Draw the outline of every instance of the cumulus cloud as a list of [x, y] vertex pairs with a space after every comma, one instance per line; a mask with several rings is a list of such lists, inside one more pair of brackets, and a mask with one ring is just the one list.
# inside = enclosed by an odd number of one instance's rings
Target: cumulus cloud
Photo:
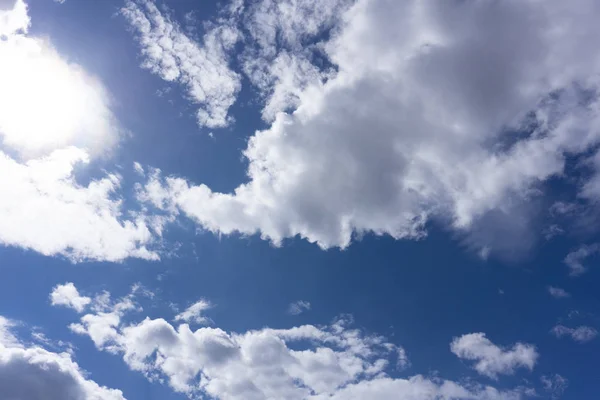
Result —
[[81, 370], [68, 353], [54, 353], [39, 347], [28, 347], [22, 343], [8, 330], [11, 322], [0, 316], [0, 392], [4, 398], [18, 400], [22, 399], [33, 400], [126, 400], [120, 390], [106, 388], [89, 379], [87, 372]]
[[[150, 379], [165, 379], [174, 390], [193, 398], [208, 396], [225, 400], [258, 400], [275, 398], [320, 400], [331, 399], [349, 400], [362, 398], [395, 399], [399, 397], [410, 399], [520, 399], [524, 397], [523, 390], [500, 391], [492, 387], [473, 383], [465, 385], [437, 378], [428, 378], [418, 375], [406, 379], [388, 377], [388, 371], [396, 365], [402, 367], [408, 363], [404, 349], [377, 335], [368, 334], [352, 327], [350, 317], [342, 317], [325, 326], [304, 325], [285, 329], [264, 328], [240, 333], [228, 332], [216, 327], [207, 327], [191, 330], [188, 324], [172, 325], [163, 318], [146, 318], [139, 322], [125, 323], [123, 317], [127, 311], [140, 308], [134, 305], [135, 298], [131, 294], [117, 301], [97, 301], [104, 305], [95, 312], [83, 316], [74, 331], [91, 337], [98, 349], [121, 355], [131, 369], [143, 373]], [[98, 320], [103, 320], [104, 329], [98, 329]], [[108, 292], [99, 297], [111, 298]]]
[[582, 274], [587, 271], [587, 267], [584, 264], [585, 259], [592, 256], [600, 251], [600, 246], [597, 244], [593, 244], [589, 245], [583, 245], [568, 254], [567, 255], [564, 260], [564, 263], [569, 267], [571, 276], [578, 276]]
[[74, 261], [89, 259], [119, 261], [130, 256], [152, 260], [158, 259], [158, 254], [147, 247], [156, 240], [143, 214], [131, 219], [122, 217], [122, 201], [117, 196], [121, 181], [120, 176], [114, 174], [92, 181], [86, 186], [78, 184], [75, 178], [76, 167], [89, 162], [89, 156], [81, 149], [71, 147], [55, 151], [46, 157], [19, 163], [0, 151], [0, 169], [5, 172], [0, 176], [0, 187], [5, 188], [5, 195], [0, 198], [0, 243], [34, 250], [45, 255], [63, 255]]
[[76, 178], [76, 173], [84, 168], [95, 157], [106, 154], [118, 141], [120, 129], [110, 109], [109, 95], [99, 81], [76, 64], [69, 62], [56, 51], [48, 40], [29, 36], [27, 32], [29, 21], [26, 4], [18, 0], [12, 8], [0, 10], [1, 25], [0, 62], [0, 168], [3, 172], [0, 177], [0, 186], [4, 194], [0, 199], [0, 243], [33, 250], [46, 255], [62, 255], [74, 261], [87, 259], [120, 261], [129, 256], [157, 260], [158, 254], [148, 248], [157, 239], [148, 226], [153, 224], [146, 216], [132, 211], [124, 215], [120, 193], [121, 179], [120, 175], [108, 173], [82, 186]]
[[563, 289], [557, 287], [549, 286], [548, 289], [549, 294], [553, 297], [558, 299], [571, 297], [570, 296], [570, 294]]
[[[530, 224], [530, 206], [543, 192], [544, 181], [565, 174], [565, 156], [589, 154], [600, 140], [599, 120], [597, 39], [600, 29], [592, 16], [599, 12], [597, 1], [579, 0], [568, 5], [561, 1], [458, 2], [359, 0], [349, 7], [342, 7], [336, 17], [302, 25], [303, 5], [311, 1], [293, 2], [298, 7], [265, 7], [256, 26], [265, 25], [263, 52], [292, 66], [284, 71], [305, 70], [310, 77], [312, 69], [271, 49], [272, 43], [287, 42], [288, 36], [302, 45], [312, 37], [321, 50], [320, 57], [304, 58], [319, 68], [319, 79], [284, 79], [295, 100], [280, 102], [293, 109], [274, 113], [271, 127], [253, 134], [245, 151], [249, 180], [230, 193], [213, 192], [209, 187], [179, 178], [153, 176], [147, 184], [162, 187], [163, 204], [196, 220], [205, 229], [223, 234], [258, 234], [278, 245], [285, 238], [299, 236], [324, 247], [347, 247], [358, 234], [369, 233], [409, 239], [423, 238], [427, 221], [440, 221], [462, 234], [472, 233], [464, 242], [475, 250], [490, 249], [491, 254], [526, 251], [536, 239]], [[279, 20], [291, 21], [284, 30]]]
[[580, 326], [576, 328], [572, 328], [561, 325], [556, 325], [551, 329], [551, 333], [553, 334], [558, 338], [566, 336], [571, 337], [575, 341], [581, 343], [585, 343], [590, 341], [594, 339], [598, 335], [598, 331], [592, 327], [586, 326]]
[[224, 20], [207, 30], [201, 44], [189, 37], [169, 15], [161, 12], [152, 0], [128, 1], [121, 11], [135, 32], [143, 58], [142, 67], [149, 70], [166, 81], [179, 83], [186, 87], [187, 93], [194, 103], [198, 105], [197, 118], [199, 126], [214, 127], [225, 127], [232, 121], [227, 111], [235, 101], [237, 93], [240, 89], [240, 75], [229, 68], [229, 52], [239, 39], [240, 34], [234, 25]]
[[58, 285], [54, 287], [50, 295], [51, 305], [59, 305], [71, 308], [80, 313], [84, 311], [91, 302], [91, 298], [85, 296], [81, 296], [75, 286], [72, 282], [66, 282], [68, 283]]
[[311, 309], [311, 303], [307, 301], [299, 300], [289, 304], [287, 312], [292, 315], [298, 315], [302, 313]]
[[186, 322], [190, 323], [203, 324], [210, 322], [210, 319], [203, 315], [203, 313], [214, 306], [208, 301], [204, 299], [200, 299], [200, 300], [193, 304], [184, 311], [180, 313], [175, 316], [175, 321]]
[[529, 344], [517, 343], [511, 348], [503, 348], [496, 345], [489, 340], [484, 333], [471, 333], [455, 338], [451, 344], [451, 351], [460, 358], [476, 362], [474, 367], [477, 372], [493, 379], [497, 379], [498, 375], [502, 374], [507, 375], [512, 375], [517, 368], [525, 368], [532, 370], [536, 363], [539, 356], [534, 346]]

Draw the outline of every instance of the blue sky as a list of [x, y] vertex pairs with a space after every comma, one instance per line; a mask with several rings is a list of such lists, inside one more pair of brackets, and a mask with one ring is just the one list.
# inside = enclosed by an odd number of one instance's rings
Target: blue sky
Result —
[[600, 77], [598, 6], [593, 0], [553, 1], [458, 2], [363, 0], [241, 0], [214, 2], [0, 0], [0, 247], [0, 395], [11, 400], [106, 399], [339, 399], [593, 399], [600, 390], [597, 375], [600, 330], [598, 199], [600, 195]]

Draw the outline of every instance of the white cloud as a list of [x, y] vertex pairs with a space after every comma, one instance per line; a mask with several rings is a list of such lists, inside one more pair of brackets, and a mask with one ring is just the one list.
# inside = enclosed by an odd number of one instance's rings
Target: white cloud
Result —
[[[333, 399], [347, 400], [368, 398], [385, 399], [437, 399], [441, 398], [464, 399], [523, 399], [523, 391], [499, 391], [492, 387], [475, 384], [462, 385], [454, 382], [420, 376], [404, 379], [394, 379], [387, 375], [388, 368], [397, 365], [404, 368], [408, 362], [404, 350], [380, 336], [367, 334], [351, 327], [351, 320], [344, 316], [327, 326], [304, 325], [285, 329], [265, 328], [238, 333], [228, 332], [216, 327], [205, 327], [192, 331], [187, 324], [174, 326], [162, 318], [153, 319], [147, 318], [137, 323], [124, 323], [122, 318], [127, 310], [133, 310], [135, 306], [122, 307], [123, 303], [131, 304], [135, 299], [130, 295], [118, 302], [100, 301], [104, 306], [101, 311], [83, 316], [76, 332], [90, 336], [99, 349], [122, 355], [123, 359], [132, 370], [140, 371], [151, 379], [165, 379], [174, 390], [185, 394], [192, 398], [208, 396], [226, 400], [259, 400], [276, 398], [316, 400]], [[97, 319], [108, 321], [111, 317], [109, 334], [98, 335], [98, 330], [90, 322]]]
[[128, 220], [123, 218], [121, 200], [114, 197], [122, 179], [113, 173], [97, 180], [93, 180], [86, 186], [79, 185], [74, 178], [76, 167], [89, 162], [88, 155], [82, 150], [72, 147], [61, 150], [57, 150], [48, 156], [21, 164], [0, 151], [0, 170], [5, 171], [0, 176], [0, 187], [5, 188], [6, 195], [0, 197], [0, 243], [34, 250], [45, 255], [63, 255], [74, 261], [89, 259], [119, 261], [130, 256], [152, 260], [158, 258], [157, 254], [146, 247], [155, 241], [155, 237], [146, 224], [143, 214]]
[[214, 306], [208, 301], [204, 299], [200, 299], [200, 300], [193, 304], [184, 311], [175, 316], [175, 321], [192, 323], [201, 324], [207, 324], [211, 320], [203, 315], [203, 313]]
[[143, 166], [138, 162], [134, 162], [133, 167], [134, 171], [139, 175], [141, 176], [145, 176], [145, 172]]
[[545, 376], [545, 375], [540, 378], [545, 391], [548, 392], [551, 397], [551, 399], [555, 400], [559, 399], [567, 388], [569, 381], [562, 376], [558, 374], [554, 374], [553, 376]]
[[214, 127], [224, 127], [232, 120], [227, 111], [235, 101], [236, 95], [240, 88], [240, 76], [229, 68], [228, 52], [240, 38], [240, 34], [235, 26], [223, 20], [205, 33], [202, 44], [198, 43], [186, 35], [177, 23], [171, 19], [169, 15], [162, 13], [151, 0], [128, 1], [121, 11], [135, 32], [143, 58], [142, 66], [167, 81], [180, 83], [186, 87], [187, 93], [194, 103], [199, 105], [197, 118], [199, 126]]
[[[296, 98], [294, 112], [276, 114], [271, 127], [252, 136], [244, 153], [248, 161], [248, 182], [237, 187], [233, 193], [218, 193], [180, 178], [152, 177], [149, 183], [162, 186], [167, 205], [182, 211], [209, 231], [225, 234], [258, 234], [276, 244], [289, 237], [302, 237], [323, 247], [349, 246], [354, 236], [369, 233], [397, 238], [422, 238], [425, 234], [425, 224], [432, 219], [448, 224], [461, 233], [472, 233], [465, 242], [477, 251], [490, 248], [491, 254], [526, 251], [535, 239], [529, 225], [528, 200], [540, 195], [542, 182], [564, 173], [565, 154], [584, 154], [599, 142], [598, 81], [594, 79], [600, 68], [595, 49], [600, 28], [592, 16], [598, 12], [598, 2], [581, 0], [567, 6], [561, 1], [454, 2], [361, 0], [335, 18], [331, 36], [323, 34], [322, 55], [337, 71], [325, 81], [285, 80]], [[259, 21], [278, 21], [279, 12], [267, 9]], [[304, 27], [291, 25], [290, 38], [297, 30], [302, 38]], [[302, 15], [290, 7], [290, 22]], [[266, 49], [273, 42], [265, 33]], [[263, 24], [270, 33], [273, 24]]]
[[452, 381], [427, 378], [419, 375], [406, 379], [392, 379], [387, 377], [353, 383], [348, 385], [331, 396], [315, 396], [313, 400], [360, 400], [364, 399], [393, 400], [401, 399], [406, 400], [430, 400], [449, 399], [458, 400], [462, 399], [485, 400], [517, 400], [528, 396], [519, 390], [509, 391], [500, 391], [490, 386], [476, 385], [466, 387]]
[[10, 399], [45, 400], [126, 400], [120, 390], [106, 388], [89, 379], [87, 372], [81, 370], [68, 353], [54, 353], [39, 347], [27, 347], [18, 341], [12, 333], [6, 332], [7, 324], [5, 318], [0, 317], [0, 392], [3, 398]]
[[593, 255], [598, 253], [600, 250], [600, 246], [597, 244], [592, 244], [590, 245], [583, 245], [568, 254], [567, 255], [564, 260], [565, 264], [569, 267], [571, 276], [578, 276], [582, 274], [587, 271], [587, 267], [583, 263], [585, 259]]
[[85, 296], [81, 296], [75, 286], [72, 282], [66, 282], [68, 283], [56, 285], [50, 295], [51, 305], [60, 305], [71, 308], [80, 313], [84, 311], [91, 302], [91, 298]]
[[536, 363], [538, 356], [535, 346], [529, 344], [517, 343], [511, 348], [503, 348], [496, 345], [486, 338], [485, 333], [471, 333], [455, 338], [451, 344], [451, 351], [461, 359], [476, 361], [474, 368], [479, 373], [496, 380], [499, 374], [512, 375], [517, 368], [525, 368], [532, 370]]
[[0, 136], [2, 147], [0, 151], [0, 186], [4, 194], [0, 199], [0, 244], [34, 250], [45, 255], [62, 255], [73, 261], [89, 259], [112, 261], [120, 261], [128, 257], [158, 259], [158, 254], [148, 248], [158, 239], [148, 227], [154, 223], [141, 213], [128, 212], [124, 217], [120, 195], [121, 176], [108, 173], [82, 186], [76, 178], [76, 173], [86, 167], [94, 157], [106, 154], [118, 141], [120, 129], [111, 111], [107, 93], [99, 81], [87, 73], [78, 65], [68, 61], [56, 52], [48, 40], [28, 36], [26, 32], [29, 21], [24, 3], [19, 0], [12, 9], [0, 11], [1, 21], [18, 21], [2, 27], [5, 38], [0, 41], [0, 111]]
[[31, 338], [37, 343], [41, 345], [45, 348], [49, 350], [58, 350], [62, 352], [66, 352], [72, 356], [76, 355], [75, 354], [75, 348], [72, 343], [59, 340], [53, 340], [47, 337], [45, 333], [39, 330], [39, 328], [34, 328], [31, 333]]
[[120, 336], [119, 327], [121, 324], [121, 318], [128, 312], [134, 310], [141, 310], [136, 305], [133, 299], [137, 291], [136, 286], [134, 286], [130, 294], [116, 301], [112, 301], [109, 292], [105, 291], [95, 296], [92, 305], [92, 312], [81, 317], [79, 323], [73, 323], [69, 325], [69, 329], [75, 333], [88, 335], [97, 347], [112, 352], [118, 352], [119, 346], [115, 343]]
[[311, 303], [307, 301], [299, 300], [289, 304], [287, 312], [292, 315], [298, 315], [302, 313], [311, 309]]
[[12, 332], [11, 329], [16, 325], [15, 322], [8, 319], [0, 315], [0, 341], [4, 346], [15, 347], [19, 347], [19, 341]]
[[353, 1], [345, 0], [320, 1], [316, 0], [262, 0], [252, 3], [247, 9], [243, 19], [243, 27], [250, 37], [241, 56], [243, 70], [251, 82], [260, 92], [265, 99], [265, 103], [262, 113], [263, 119], [270, 122], [274, 120], [278, 112], [294, 109], [299, 105], [301, 93], [310, 85], [317, 84], [331, 77], [334, 72], [332, 68], [326, 68], [312, 64], [315, 58], [323, 55], [323, 49], [320, 43], [325, 39], [323, 33], [339, 23], [344, 13], [351, 5]]
[[27, 4], [22, 0], [5, 0], [0, 3], [0, 39], [4, 36], [8, 36], [18, 32], [27, 32], [31, 22], [27, 10]]
[[555, 335], [558, 339], [562, 337], [567, 336], [571, 337], [574, 341], [581, 343], [585, 343], [590, 341], [594, 339], [598, 335], [598, 331], [592, 327], [586, 326], [580, 326], [576, 328], [571, 328], [561, 325], [557, 325], [551, 329], [551, 333]]
[[549, 286], [548, 289], [549, 294], [553, 297], [558, 299], [571, 297], [570, 296], [570, 294], [563, 289], [557, 287]]

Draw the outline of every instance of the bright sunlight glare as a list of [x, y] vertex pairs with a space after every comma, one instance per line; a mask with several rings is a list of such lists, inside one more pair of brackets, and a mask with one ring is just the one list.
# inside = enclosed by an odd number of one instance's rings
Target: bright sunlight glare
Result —
[[64, 61], [48, 41], [13, 32], [0, 40], [0, 115], [0, 132], [4, 146], [18, 152], [20, 156], [27, 159], [47, 154], [54, 150], [71, 146], [76, 146], [92, 154], [97, 154], [115, 144], [118, 132], [118, 127], [109, 108], [108, 94], [97, 80], [87, 74], [78, 65]]

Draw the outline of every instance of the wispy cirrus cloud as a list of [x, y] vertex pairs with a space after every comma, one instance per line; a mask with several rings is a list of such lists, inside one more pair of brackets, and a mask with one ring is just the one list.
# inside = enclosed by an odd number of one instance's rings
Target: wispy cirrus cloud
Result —
[[585, 343], [595, 339], [599, 332], [594, 328], [587, 326], [580, 326], [575, 328], [571, 328], [563, 325], [556, 325], [551, 329], [551, 333], [557, 337], [557, 338], [561, 338], [566, 336], [571, 338], [575, 341], [581, 343]]
[[179, 83], [183, 86], [192, 102], [198, 105], [197, 120], [199, 125], [211, 128], [226, 126], [233, 120], [228, 111], [234, 102], [241, 86], [241, 77], [229, 67], [229, 52], [240, 38], [241, 34], [233, 23], [222, 20], [204, 33], [201, 44], [189, 37], [167, 13], [161, 12], [154, 2], [148, 0], [132, 1], [128, 0], [121, 10], [122, 15], [126, 18], [135, 33], [142, 55], [142, 67], [149, 70], [166, 81]]
[[302, 312], [309, 311], [311, 308], [311, 303], [307, 301], [299, 300], [294, 302], [290, 303], [287, 310], [288, 314], [294, 315], [298, 315], [304, 313]]
[[550, 286], [547, 287], [548, 291], [551, 296], [558, 299], [567, 298], [571, 296], [568, 292], [561, 288]]
[[590, 257], [596, 254], [600, 251], [600, 246], [597, 244], [590, 244], [588, 245], [582, 245], [575, 250], [568, 253], [563, 262], [569, 267], [571, 277], [572, 276], [577, 276], [581, 275], [587, 271], [587, 268], [584, 264], [586, 258]]

